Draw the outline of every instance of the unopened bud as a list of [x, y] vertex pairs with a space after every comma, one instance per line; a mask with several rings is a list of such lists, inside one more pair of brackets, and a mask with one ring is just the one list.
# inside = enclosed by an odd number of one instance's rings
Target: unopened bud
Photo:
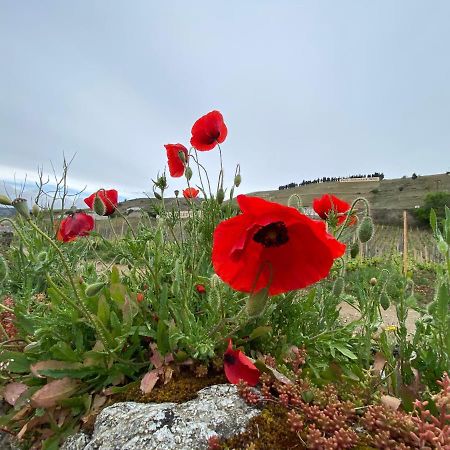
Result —
[[21, 216], [26, 219], [30, 219], [30, 214], [27, 200], [22, 198], [17, 198], [11, 202], [12, 205]]
[[440, 253], [445, 256], [447, 253], [449, 249], [447, 242], [441, 238], [440, 238], [437, 244], [437, 247]]
[[12, 201], [6, 196], [4, 195], [0, 195], [0, 204], [7, 206], [11, 206], [12, 205]]
[[365, 243], [369, 241], [372, 237], [374, 232], [374, 229], [373, 222], [370, 216], [365, 216], [362, 220], [358, 230], [358, 236], [361, 243]]
[[382, 291], [379, 298], [379, 302], [381, 306], [384, 310], [387, 310], [389, 308], [390, 304], [390, 299], [388, 295], [385, 290], [382, 290]]
[[40, 208], [37, 204], [33, 204], [32, 208], [31, 209], [31, 214], [35, 217], [39, 216]]
[[267, 303], [268, 297], [268, 289], [269, 288], [265, 287], [257, 292], [252, 294], [247, 301], [246, 308], [247, 313], [249, 317], [259, 317], [264, 311]]
[[353, 243], [350, 250], [350, 255], [352, 259], [356, 258], [358, 256], [359, 252], [359, 241], [358, 243], [357, 241]]
[[240, 174], [237, 174], [234, 179], [234, 185], [238, 188], [241, 183], [242, 179]]
[[377, 279], [374, 277], [373, 276], [370, 280], [370, 284], [371, 286], [375, 286], [377, 283]]
[[96, 282], [98, 283], [94, 283], [87, 286], [85, 290], [85, 295], [88, 297], [93, 297], [99, 293], [105, 286], [106, 284], [103, 282]]
[[219, 205], [223, 203], [225, 195], [223, 188], [219, 188], [217, 192], [217, 201]]
[[103, 200], [97, 195], [96, 194], [94, 200], [93, 204], [93, 208], [94, 212], [100, 216], [104, 216], [106, 212], [107, 209], [105, 204]]
[[184, 152], [182, 151], [180, 151], [178, 152], [180, 160], [184, 163], [186, 163], [186, 156]]
[[0, 283], [3, 283], [6, 279], [8, 275], [9, 272], [7, 263], [5, 259], [1, 254], [0, 257]]
[[332, 292], [334, 296], [339, 297], [342, 293], [344, 289], [344, 283], [345, 285], [344, 278], [342, 277], [338, 277], [335, 281], [333, 287]]
[[161, 200], [162, 200], [162, 196], [158, 193], [154, 191], [154, 195], [156, 199]]
[[47, 260], [48, 255], [46, 251], [41, 251], [37, 256], [37, 260], [42, 263], [45, 263]]
[[188, 166], [187, 168], [186, 166], [185, 172], [185, 176], [188, 181], [191, 179], [193, 174], [192, 169]]

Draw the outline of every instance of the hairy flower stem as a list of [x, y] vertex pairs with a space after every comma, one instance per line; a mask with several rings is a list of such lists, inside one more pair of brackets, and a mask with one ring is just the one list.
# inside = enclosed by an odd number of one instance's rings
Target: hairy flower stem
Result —
[[365, 206], [365, 212], [366, 216], [369, 216], [370, 212], [370, 207], [368, 201], [363, 197], [358, 197], [358, 198], [354, 200], [349, 210], [346, 215], [346, 218], [335, 237], [337, 239], [339, 239], [349, 222], [354, 210], [357, 203], [359, 202], [363, 202]]
[[198, 154], [196, 149], [192, 147], [193, 148], [195, 153], [195, 158], [191, 153], [190, 157], [193, 159], [197, 166], [200, 182], [202, 189], [203, 193], [205, 193], [205, 190], [201, 174], [200, 168], [204, 171], [207, 181], [210, 197], [212, 197], [212, 193], [211, 188], [209, 177], [206, 169], [199, 161]]
[[89, 311], [85, 305], [80, 297], [69, 267], [65, 258], [57, 244], [45, 233], [35, 224], [30, 220], [28, 222], [34, 230], [50, 244], [54, 249], [58, 255], [61, 261], [67, 277], [71, 286], [81, 312], [86, 319], [92, 324], [104, 346], [105, 350], [111, 353], [110, 347], [105, 335], [104, 330], [100, 329], [105, 326], [95, 319], [93, 315]]

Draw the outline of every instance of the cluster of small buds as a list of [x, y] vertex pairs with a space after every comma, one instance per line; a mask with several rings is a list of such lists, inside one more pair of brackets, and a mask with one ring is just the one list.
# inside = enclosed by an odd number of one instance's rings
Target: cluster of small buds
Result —
[[300, 348], [293, 346], [290, 353], [289, 357], [285, 359], [286, 363], [291, 366], [293, 372], [298, 378], [301, 374], [302, 370], [306, 360], [306, 350], [304, 347]]
[[40, 303], [44, 303], [47, 299], [47, 297], [45, 293], [41, 292], [36, 294], [35, 294], [34, 298], [36, 302]]
[[[0, 322], [4, 330], [10, 339], [14, 339], [18, 332], [18, 331], [14, 323], [16, 317], [14, 313], [12, 312], [0, 309]], [[14, 309], [14, 300], [10, 297], [5, 297], [2, 304], [10, 309]]]
[[340, 428], [334, 432], [332, 436], [327, 437], [318, 429], [314, 423], [308, 427], [306, 435], [307, 448], [315, 450], [342, 450], [354, 448], [358, 441], [358, 436], [352, 429], [345, 427]]
[[414, 403], [414, 415], [412, 419], [417, 427], [417, 431], [412, 434], [417, 446], [424, 449], [431, 448], [450, 449], [450, 379], [447, 373], [444, 373], [443, 378], [437, 382], [441, 387], [441, 391], [432, 398], [439, 412], [439, 416], [435, 417], [427, 408], [428, 402], [424, 401], [422, 402], [418, 400]]
[[238, 393], [245, 402], [252, 405], [255, 405], [261, 402], [262, 400], [261, 396], [257, 390], [249, 386], [245, 381], [241, 380], [240, 380], [237, 386], [238, 392]]
[[301, 399], [301, 394], [298, 389], [298, 387], [294, 384], [286, 384], [278, 381], [274, 383], [274, 387], [278, 395], [278, 399], [281, 404], [285, 407], [293, 406], [297, 407], [303, 403]]
[[268, 355], [264, 355], [264, 361], [265, 365], [269, 367], [274, 368], [276, 367], [276, 361], [274, 357], [269, 354]]
[[201, 364], [196, 367], [194, 371], [197, 378], [203, 378], [207, 376], [208, 372], [208, 367], [205, 365]]
[[273, 381], [272, 377], [268, 374], [266, 373], [262, 373], [260, 377], [261, 389], [261, 393], [263, 397], [267, 400], [272, 398], [273, 396], [271, 390], [273, 385]]
[[349, 422], [350, 418], [341, 407], [341, 403], [337, 403], [333, 404], [329, 404], [324, 409], [317, 405], [313, 405], [305, 404], [303, 408], [303, 412], [308, 420], [318, 425], [322, 431], [329, 433], [333, 433], [342, 428]]
[[383, 405], [370, 405], [361, 420], [362, 424], [367, 431], [373, 433], [373, 437], [374, 445], [379, 446], [376, 448], [382, 448], [391, 449], [388, 445], [391, 440], [395, 442], [403, 442], [409, 445], [414, 445], [413, 434], [416, 428], [411, 416], [403, 412], [390, 409]]
[[219, 372], [223, 370], [223, 358], [221, 357], [214, 357], [211, 362], [213, 367], [214, 371]]
[[291, 431], [295, 433], [298, 433], [303, 430], [304, 424], [304, 422], [302, 418], [295, 410], [292, 410], [287, 413], [287, 422], [289, 426]]
[[218, 436], [216, 435], [211, 437], [208, 440], [208, 450], [218, 450], [222, 449], [222, 445], [220, 444], [220, 440]]

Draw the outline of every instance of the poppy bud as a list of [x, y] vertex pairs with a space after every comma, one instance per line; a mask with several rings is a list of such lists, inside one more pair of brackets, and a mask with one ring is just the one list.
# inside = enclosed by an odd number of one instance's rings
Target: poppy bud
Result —
[[37, 217], [38, 216], [40, 211], [40, 207], [36, 204], [33, 204], [31, 211], [31, 214], [35, 217]]
[[187, 168], [186, 166], [185, 172], [185, 176], [188, 181], [192, 178], [192, 173], [193, 175], [192, 169], [188, 166]]
[[6, 279], [8, 275], [9, 272], [7, 263], [5, 259], [1, 254], [0, 257], [0, 283], [3, 283]]
[[377, 283], [377, 279], [374, 277], [373, 276], [370, 280], [370, 284], [371, 286], [375, 286]]
[[342, 277], [338, 277], [335, 281], [334, 283], [332, 292], [334, 296], [339, 297], [342, 293], [344, 289], [344, 278]]
[[219, 188], [217, 192], [217, 201], [219, 205], [223, 203], [225, 195], [223, 188]]
[[438, 242], [437, 247], [440, 253], [445, 256], [447, 253], [449, 248], [447, 242], [440, 238]]
[[144, 294], [140, 292], [139, 293], [138, 292], [136, 296], [136, 300], [139, 304], [140, 303], [144, 300]]
[[246, 305], [246, 310], [249, 317], [257, 317], [261, 315], [264, 311], [267, 303], [268, 297], [268, 290], [267, 286], [259, 291], [250, 295]]
[[162, 196], [156, 192], [154, 192], [154, 195], [156, 199], [161, 200], [162, 200]]
[[362, 220], [358, 230], [358, 236], [361, 243], [365, 243], [369, 241], [372, 237], [374, 232], [374, 229], [373, 222], [370, 216], [365, 216]]
[[0, 204], [7, 206], [11, 206], [12, 204], [11, 200], [6, 196], [4, 195], [0, 195]]
[[102, 282], [98, 282], [89, 285], [86, 287], [85, 294], [88, 297], [93, 297], [96, 295], [105, 287], [106, 283]]
[[356, 258], [358, 256], [359, 252], [359, 242], [354, 242], [351, 247], [350, 251], [350, 255], [352, 259]]
[[26, 219], [30, 219], [30, 214], [28, 206], [27, 200], [22, 198], [17, 198], [11, 202], [12, 205], [21, 216]]
[[379, 300], [379, 302], [383, 309], [386, 310], [389, 308], [390, 304], [390, 299], [388, 295], [385, 290], [383, 290], [380, 295]]
[[47, 257], [48, 255], [46, 251], [41, 251], [37, 256], [37, 260], [42, 263], [45, 263], [47, 261]]
[[234, 185], [238, 188], [241, 183], [242, 179], [240, 174], [237, 174], [234, 179]]
[[180, 160], [184, 163], [186, 163], [186, 156], [184, 152], [183, 151], [179, 151], [178, 153]]
[[101, 196], [96, 195], [94, 199], [93, 205], [93, 209], [95, 213], [101, 216], [104, 216], [106, 212], [106, 206], [104, 202], [100, 197]]

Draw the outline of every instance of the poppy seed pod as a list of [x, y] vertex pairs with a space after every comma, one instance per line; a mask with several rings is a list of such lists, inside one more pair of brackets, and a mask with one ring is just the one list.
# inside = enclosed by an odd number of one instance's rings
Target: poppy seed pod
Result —
[[377, 279], [374, 277], [373, 276], [370, 280], [370, 284], [371, 286], [375, 286], [377, 283]]
[[27, 200], [22, 198], [17, 198], [11, 202], [12, 205], [21, 216], [26, 219], [30, 219], [30, 214]]
[[179, 194], [180, 191], [178, 190], [174, 190], [175, 197], [178, 198]]
[[0, 195], [0, 203], [1, 205], [10, 206], [12, 205], [12, 201], [6, 196], [4, 195]]
[[217, 192], [217, 201], [219, 205], [223, 203], [225, 197], [225, 193], [223, 189], [224, 188], [219, 188]]
[[335, 281], [334, 283], [332, 292], [334, 296], [339, 297], [342, 293], [344, 289], [344, 283], [345, 285], [344, 278], [342, 277], [338, 277]]
[[39, 216], [40, 208], [37, 204], [33, 204], [32, 208], [31, 209], [31, 214], [35, 217]]
[[95, 213], [101, 216], [105, 215], [106, 211], [106, 206], [104, 202], [100, 197], [99, 195], [96, 195], [94, 199], [93, 205], [93, 209]]
[[192, 169], [188, 166], [187, 168], [186, 166], [185, 173], [186, 179], [189, 181], [192, 177], [193, 171], [192, 173]]
[[264, 311], [267, 303], [268, 297], [268, 290], [267, 286], [257, 292], [253, 293], [249, 298], [246, 305], [246, 310], [249, 317], [259, 317]]
[[98, 283], [94, 283], [87, 286], [85, 290], [85, 295], [88, 297], [93, 297], [99, 293], [105, 286], [106, 284], [103, 282], [96, 282]]
[[365, 243], [369, 241], [372, 237], [374, 232], [374, 227], [373, 222], [370, 216], [365, 216], [362, 220], [358, 230], [358, 237], [361, 243]]
[[383, 290], [380, 295], [379, 300], [379, 302], [383, 309], [386, 310], [389, 308], [390, 304], [390, 299], [388, 295], [385, 290]]
[[0, 257], [0, 283], [1, 283], [6, 280], [7, 277], [9, 272], [7, 263], [5, 259], [1, 254]]
[[234, 184], [237, 188], [241, 184], [242, 178], [240, 174], [237, 174], [234, 179]]
[[354, 242], [351, 247], [350, 251], [350, 255], [352, 259], [354, 259], [358, 256], [359, 252], [359, 242]]

